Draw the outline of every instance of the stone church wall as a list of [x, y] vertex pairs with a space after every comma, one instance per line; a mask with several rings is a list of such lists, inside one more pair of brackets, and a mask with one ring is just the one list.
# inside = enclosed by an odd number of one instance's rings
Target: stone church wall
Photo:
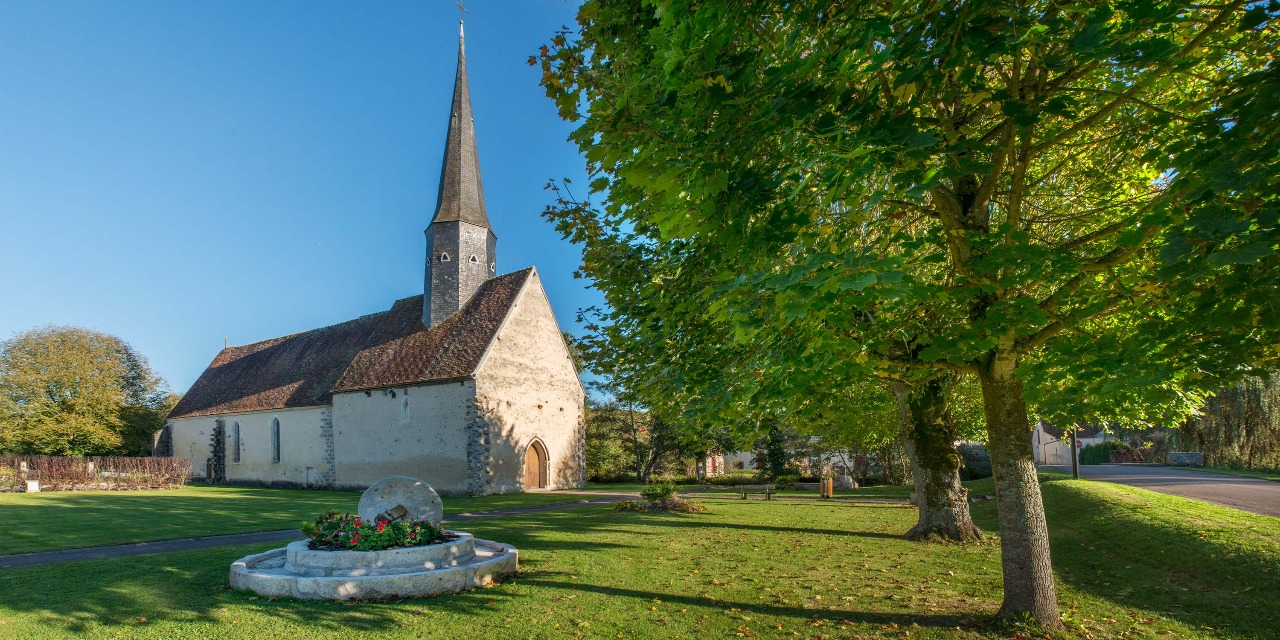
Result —
[[585, 395], [549, 302], [535, 272], [477, 373], [475, 411], [488, 432], [489, 463], [485, 493], [499, 493], [537, 489], [524, 486], [524, 465], [529, 446], [537, 438], [548, 451], [549, 489], [583, 486], [585, 478], [585, 461], [582, 435]]
[[396, 475], [405, 475], [425, 480], [441, 493], [454, 495], [466, 493], [467, 462], [465, 437], [466, 413], [475, 393], [474, 381], [467, 381], [412, 386], [337, 394], [333, 399], [333, 431], [336, 473], [335, 485], [339, 488], [363, 488], [385, 477]]
[[[326, 449], [326, 440], [322, 427], [328, 412], [328, 407], [305, 407], [172, 419], [172, 454], [191, 459], [194, 478], [205, 478], [206, 462], [210, 455], [210, 440], [216, 420], [222, 419], [225, 426], [226, 456], [226, 478], [227, 482], [295, 486], [323, 486], [328, 484], [325, 475], [329, 470]], [[280, 421], [280, 461], [274, 463], [272, 458], [271, 423], [273, 418]], [[233, 450], [236, 430], [238, 424], [240, 454], [238, 463]]]

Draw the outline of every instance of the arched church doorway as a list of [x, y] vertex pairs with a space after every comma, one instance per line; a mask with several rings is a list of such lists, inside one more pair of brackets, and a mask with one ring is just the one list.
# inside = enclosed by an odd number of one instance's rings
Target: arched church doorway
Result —
[[524, 471], [525, 475], [524, 486], [525, 490], [536, 489], [544, 489], [548, 487], [548, 455], [546, 449], [540, 441], [535, 440], [527, 448], [524, 458]]

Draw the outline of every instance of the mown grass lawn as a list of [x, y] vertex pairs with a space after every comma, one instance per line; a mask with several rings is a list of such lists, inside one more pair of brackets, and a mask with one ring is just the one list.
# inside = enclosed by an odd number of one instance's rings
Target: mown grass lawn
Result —
[[1246, 477], [1258, 478], [1268, 480], [1280, 482], [1280, 471], [1261, 470], [1249, 469], [1236, 469], [1228, 467], [1202, 467], [1198, 468], [1189, 468], [1189, 470]]
[[[360, 496], [358, 492], [191, 485], [182, 489], [155, 491], [0, 493], [0, 555], [190, 537], [290, 529], [331, 509], [354, 512]], [[529, 493], [467, 498], [443, 498], [445, 514], [451, 514], [574, 501], [578, 496], [552, 493]]]
[[[834, 494], [838, 497], [883, 499], [906, 499], [911, 491], [910, 487], [877, 485], [855, 489], [837, 489]], [[589, 483], [581, 489], [567, 489], [562, 492], [638, 493], [646, 487], [645, 483], [627, 482], [623, 483]], [[732, 486], [706, 485], [676, 485], [681, 493], [738, 495], [737, 490]], [[774, 496], [795, 497], [808, 497], [817, 498], [819, 494], [818, 490], [800, 489], [786, 489], [775, 492]], [[750, 494], [748, 499], [763, 499], [763, 494]], [[753, 481], [756, 485], [762, 483]]]
[[[0, 572], [0, 637], [43, 639], [76, 636], [98, 638], [617, 638], [817, 637], [822, 638], [1005, 638], [1027, 630], [990, 625], [1000, 598], [999, 546], [994, 542], [967, 546], [905, 542], [896, 537], [914, 521], [914, 510], [896, 504], [708, 500], [709, 512], [697, 515], [617, 513], [601, 506], [469, 522], [466, 528], [479, 536], [511, 543], [521, 549], [522, 573], [509, 583], [456, 596], [385, 603], [347, 604], [266, 599], [225, 589], [229, 562], [271, 544], [22, 568]], [[1061, 606], [1072, 623], [1071, 637], [1267, 638], [1280, 629], [1280, 520], [1137, 489], [1087, 481], [1057, 480], [1043, 484], [1059, 578]], [[988, 530], [994, 529], [994, 503], [975, 504], [975, 517]]]

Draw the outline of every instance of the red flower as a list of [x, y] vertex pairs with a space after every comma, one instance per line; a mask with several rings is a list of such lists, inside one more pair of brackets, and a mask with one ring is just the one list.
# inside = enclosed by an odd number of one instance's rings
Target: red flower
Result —
[[381, 522], [380, 521], [377, 525], [377, 531], [379, 532], [383, 531], [385, 527], [385, 523]]

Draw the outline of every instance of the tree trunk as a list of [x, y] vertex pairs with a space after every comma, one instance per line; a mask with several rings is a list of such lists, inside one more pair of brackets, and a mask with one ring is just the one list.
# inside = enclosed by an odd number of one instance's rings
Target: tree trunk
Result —
[[628, 407], [629, 425], [629, 429], [632, 442], [636, 477], [637, 481], [642, 482], [647, 482], [644, 471], [645, 467], [645, 459], [640, 441], [639, 430], [636, 419], [634, 405], [629, 403]]
[[651, 450], [647, 462], [643, 465], [641, 482], [648, 483], [652, 477], [652, 473], [661, 458], [662, 454], [652, 449]]
[[998, 616], [1008, 618], [1029, 614], [1046, 630], [1061, 629], [1051, 563], [1048, 530], [1035, 466], [1030, 427], [1022, 385], [1015, 375], [1013, 358], [997, 352], [979, 371], [998, 506], [998, 520], [1000, 528], [1004, 600]]
[[966, 488], [961, 484], [960, 473], [961, 459], [955, 448], [956, 432], [954, 421], [946, 406], [946, 378], [936, 378], [912, 389], [898, 385], [894, 390], [906, 422], [904, 442], [910, 462], [919, 516], [918, 523], [903, 536], [911, 541], [937, 538], [964, 542], [984, 539], [981, 531], [971, 520]]

